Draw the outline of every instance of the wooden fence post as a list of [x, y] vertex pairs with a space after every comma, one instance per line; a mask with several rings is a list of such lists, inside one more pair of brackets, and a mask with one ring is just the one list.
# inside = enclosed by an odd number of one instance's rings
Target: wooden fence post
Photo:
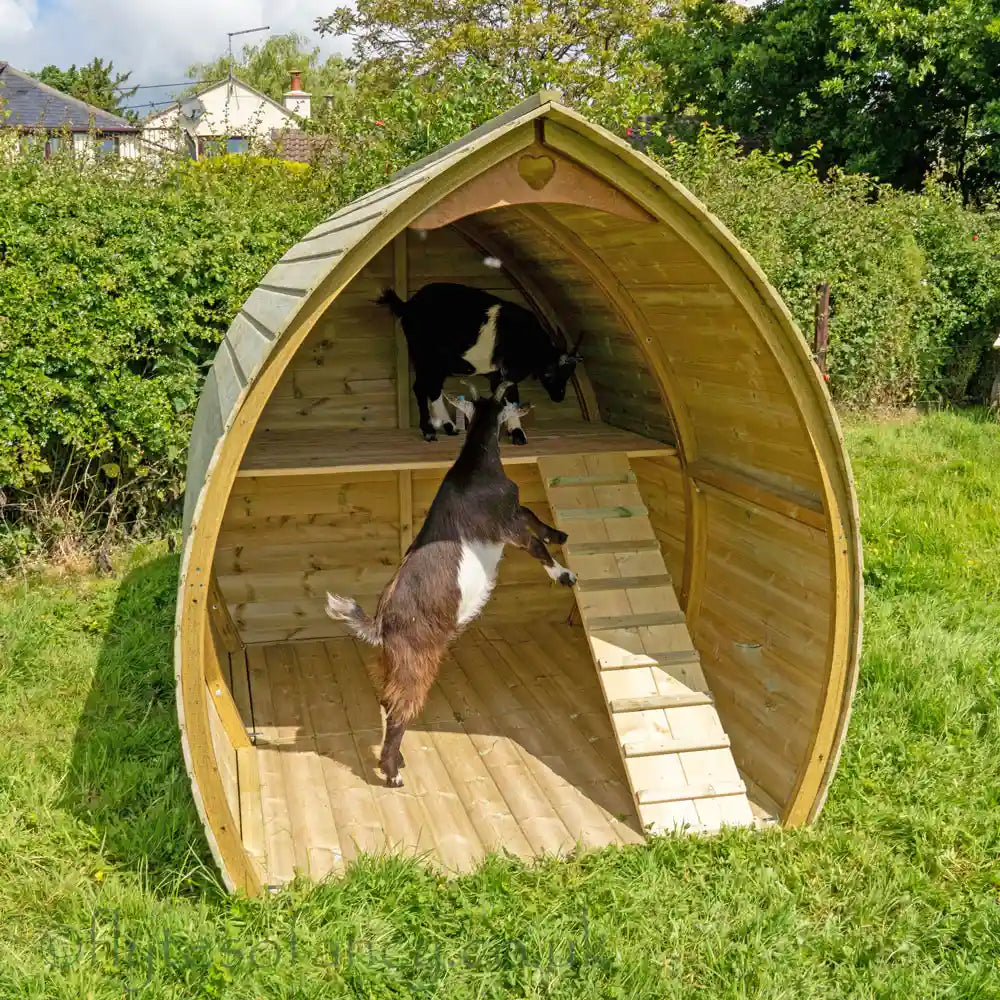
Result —
[[824, 282], [817, 285], [817, 298], [815, 310], [814, 349], [814, 358], [825, 381], [829, 381], [827, 370], [827, 362], [830, 292], [830, 287], [828, 283]]

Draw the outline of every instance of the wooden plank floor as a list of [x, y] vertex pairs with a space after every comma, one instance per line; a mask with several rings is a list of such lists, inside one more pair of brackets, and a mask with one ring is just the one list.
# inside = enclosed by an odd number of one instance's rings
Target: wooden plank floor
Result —
[[382, 732], [380, 711], [365, 666], [375, 651], [349, 638], [249, 648], [245, 659], [251, 727], [256, 734], [256, 783], [240, 780], [241, 814], [253, 818], [243, 836], [268, 886], [286, 883], [298, 871], [316, 879], [339, 872], [362, 852], [417, 854], [442, 871], [469, 871], [488, 851], [503, 850], [524, 858], [642, 841], [643, 837], [610, 722], [581, 627], [539, 622], [528, 626], [481, 625], [466, 632], [448, 655], [420, 720], [404, 737], [404, 789], [387, 789], [375, 769]]
[[[448, 468], [454, 462], [465, 439], [464, 434], [449, 436], [441, 433], [436, 442], [424, 442], [416, 428], [400, 429], [355, 429], [343, 431], [281, 431], [256, 434], [248, 446], [238, 477], [316, 474], [335, 472]], [[588, 453], [620, 452], [632, 457], [659, 457], [675, 455], [675, 449], [667, 444], [601, 423], [527, 427], [528, 443], [524, 447], [502, 442], [501, 453], [504, 464], [533, 464], [542, 456]]]

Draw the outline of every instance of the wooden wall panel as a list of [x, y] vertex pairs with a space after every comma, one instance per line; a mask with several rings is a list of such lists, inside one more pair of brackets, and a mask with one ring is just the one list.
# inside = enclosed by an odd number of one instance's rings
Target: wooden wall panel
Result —
[[[567, 335], [572, 340], [583, 334], [582, 352], [586, 359], [586, 370], [596, 394], [602, 420], [610, 424], [673, 444], [675, 438], [657, 383], [649, 372], [638, 347], [623, 329], [615, 312], [578, 266], [566, 259], [561, 250], [515, 209], [499, 209], [477, 216], [476, 225], [517, 246], [519, 266], [530, 270], [563, 321]], [[633, 226], [618, 219], [629, 232]], [[648, 222], [635, 226], [648, 228]]]
[[[439, 281], [456, 282], [484, 289], [498, 296], [526, 307], [530, 306], [503, 270], [485, 266], [483, 256], [454, 229], [445, 227], [421, 234], [408, 232], [408, 281], [411, 294], [427, 283]], [[583, 418], [578, 404], [571, 391], [561, 405], [553, 403], [539, 383], [533, 380], [522, 383], [520, 387], [521, 402], [532, 406], [532, 410], [522, 421], [526, 434], [530, 437], [532, 426], [546, 427], [556, 424], [579, 423]], [[460, 379], [447, 379], [444, 390], [454, 395], [469, 395], [469, 388]], [[416, 401], [411, 391], [409, 395], [410, 413], [410, 426], [416, 428], [419, 423]], [[485, 378], [477, 377], [473, 380], [481, 394], [489, 389]]]
[[214, 566], [225, 602], [244, 642], [274, 642], [297, 638], [345, 634], [342, 628], [326, 617], [324, 609], [326, 589], [355, 596], [373, 611], [374, 600], [399, 563], [399, 505], [396, 473], [371, 472], [361, 476], [355, 474], [239, 479], [226, 509]]
[[821, 708], [831, 609], [829, 552], [824, 533], [767, 510], [753, 509], [707, 492], [708, 545], [704, 591], [693, 634], [726, 731], [730, 734], [737, 763], [779, 804], [789, 801]]
[[254, 434], [263, 435], [275, 431], [392, 427], [396, 426], [395, 349], [392, 315], [372, 302], [392, 279], [391, 250], [387, 249], [374, 258], [327, 310], [289, 364], [263, 411]]
[[673, 580], [675, 589], [679, 592], [684, 578], [684, 563], [687, 525], [683, 477], [678, 459], [634, 458], [629, 461], [637, 480], [637, 484], [649, 513], [650, 522], [660, 544], [665, 562]]

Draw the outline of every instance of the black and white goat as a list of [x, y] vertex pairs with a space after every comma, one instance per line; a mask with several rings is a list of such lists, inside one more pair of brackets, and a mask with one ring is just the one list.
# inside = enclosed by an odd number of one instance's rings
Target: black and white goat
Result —
[[[480, 374], [489, 376], [491, 392], [504, 380], [513, 383], [507, 394], [508, 402], [519, 404], [518, 383], [526, 378], [537, 377], [555, 403], [565, 398], [567, 384], [581, 358], [578, 352], [580, 341], [569, 351], [554, 344], [532, 311], [480, 289], [453, 283], [432, 283], [424, 286], [405, 302], [393, 291], [387, 288], [376, 302], [387, 307], [400, 319], [415, 373], [414, 392], [419, 407], [420, 427], [426, 441], [436, 440], [436, 431], [443, 428], [448, 435], [457, 433], [442, 396], [443, 382], [449, 376]], [[507, 418], [513, 444], [522, 445], [527, 442], [516, 413]]]
[[525, 549], [543, 564], [550, 578], [571, 587], [576, 575], [553, 560], [544, 543], [565, 543], [567, 535], [543, 522], [519, 502], [518, 486], [505, 475], [500, 459], [499, 438], [502, 421], [518, 408], [502, 400], [510, 385], [502, 383], [492, 395], [475, 401], [449, 400], [471, 416], [467, 435], [458, 458], [444, 477], [423, 524], [395, 575], [380, 595], [374, 618], [368, 615], [353, 599], [327, 594], [327, 615], [343, 622], [362, 640], [381, 648], [381, 676], [374, 678], [385, 717], [385, 730], [379, 765], [390, 788], [403, 785], [397, 771], [403, 766], [400, 745], [405, 729], [421, 712], [445, 651], [460, 630], [479, 615], [492, 592], [506, 543]]

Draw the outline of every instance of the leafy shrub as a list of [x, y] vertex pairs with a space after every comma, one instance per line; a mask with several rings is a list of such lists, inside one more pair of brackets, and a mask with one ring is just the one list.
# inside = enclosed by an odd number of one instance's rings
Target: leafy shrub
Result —
[[740, 152], [734, 135], [704, 127], [693, 142], [654, 140], [655, 150], [671, 173], [690, 188], [728, 225], [753, 255], [788, 304], [803, 332], [812, 335], [817, 283], [831, 283], [830, 366], [832, 391], [843, 403], [855, 406], [896, 405], [929, 398], [962, 399], [1000, 326], [1000, 218], [968, 211], [946, 190], [931, 182], [920, 195], [875, 186], [865, 176], [836, 173], [821, 181], [813, 166], [815, 150], [793, 164], [786, 156], [756, 151], [746, 156]]
[[[340, 159], [326, 169], [242, 156], [225, 156], [198, 164], [174, 161], [153, 169], [139, 164], [0, 156], [0, 568], [28, 549], [90, 544], [110, 531], [160, 523], [176, 508], [183, 486], [187, 444], [201, 380], [233, 315], [265, 272], [301, 235], [336, 208], [385, 182], [389, 175], [507, 109], [521, 97], [494, 69], [470, 62], [433, 80], [408, 79], [389, 89], [359, 86], [349, 110], [328, 123]], [[967, 212], [934, 184], [917, 196], [875, 187], [863, 177], [835, 175], [821, 182], [809, 156], [794, 164], [775, 155], [741, 155], [732, 136], [706, 129], [691, 143], [656, 140], [654, 153], [734, 230], [784, 296], [804, 332], [811, 331], [816, 283], [828, 280], [833, 292], [830, 364], [834, 394], [850, 405], [903, 403], [916, 398], [963, 397], [1000, 325], [1000, 224], [995, 217]], [[623, 125], [628, 109], [597, 105], [586, 114], [613, 129]]]
[[68, 157], [47, 162], [26, 155], [0, 164], [0, 465], [0, 484], [6, 488], [7, 522], [16, 522], [17, 511], [50, 509], [53, 493], [75, 497], [70, 507], [93, 526], [157, 516], [180, 494], [189, 433], [203, 373], [233, 316], [259, 279], [292, 243], [330, 210], [329, 183], [313, 172], [245, 157], [226, 158], [205, 168], [179, 161], [155, 172], [131, 163], [83, 163]]

